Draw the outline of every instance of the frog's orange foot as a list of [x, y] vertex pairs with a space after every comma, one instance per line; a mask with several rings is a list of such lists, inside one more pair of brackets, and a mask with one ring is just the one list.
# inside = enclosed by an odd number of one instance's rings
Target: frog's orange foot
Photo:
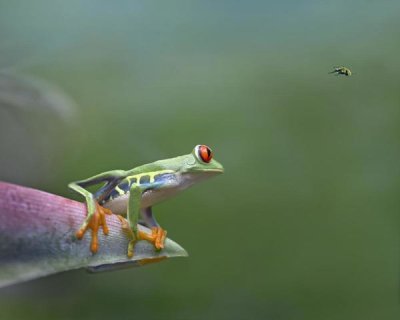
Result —
[[156, 227], [152, 228], [152, 233], [150, 234], [146, 232], [139, 230], [135, 233], [131, 228], [128, 221], [123, 217], [121, 215], [117, 215], [117, 217], [120, 221], [122, 230], [127, 234], [130, 240], [129, 242], [127, 256], [130, 258], [134, 256], [134, 249], [135, 245], [138, 240], [146, 240], [150, 242], [154, 245], [157, 250], [160, 250], [164, 248], [164, 243], [166, 238], [167, 232], [160, 227]]
[[76, 236], [78, 239], [82, 239], [85, 233], [89, 229], [91, 229], [91, 241], [90, 250], [95, 254], [98, 250], [98, 231], [101, 225], [102, 226], [103, 232], [106, 236], [108, 234], [109, 230], [107, 225], [105, 216], [106, 214], [111, 215], [112, 211], [103, 207], [96, 203], [96, 209], [90, 220], [86, 223], [76, 232]]
[[155, 227], [153, 228], [152, 229], [152, 234], [150, 235], [142, 231], [139, 231], [139, 239], [147, 240], [148, 241], [154, 244], [155, 248], [158, 250], [160, 250], [164, 248], [164, 243], [168, 232], [160, 227]]

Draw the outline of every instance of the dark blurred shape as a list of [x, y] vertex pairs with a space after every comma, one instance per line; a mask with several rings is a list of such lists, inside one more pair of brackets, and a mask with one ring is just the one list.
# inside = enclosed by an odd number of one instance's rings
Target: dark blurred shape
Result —
[[76, 107], [75, 101], [54, 85], [41, 79], [30, 76], [7, 73], [2, 72], [0, 75], [0, 108], [9, 109], [11, 112], [15, 110], [26, 112], [50, 112], [57, 116], [64, 121], [69, 121], [73, 117]]
[[59, 147], [64, 143], [56, 131], [72, 124], [76, 108], [75, 102], [57, 87], [43, 80], [29, 76], [2, 72], [0, 76], [0, 144], [3, 150], [8, 150], [0, 154], [0, 179], [27, 184], [32, 181], [38, 182], [46, 180], [46, 171], [50, 166], [55, 147]]

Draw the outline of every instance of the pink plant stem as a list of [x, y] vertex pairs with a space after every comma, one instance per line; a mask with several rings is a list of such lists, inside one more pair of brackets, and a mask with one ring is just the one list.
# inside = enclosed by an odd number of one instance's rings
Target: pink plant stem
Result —
[[[161, 251], [156, 251], [152, 245], [146, 241], [141, 241], [136, 244], [134, 257], [130, 259], [126, 256], [129, 239], [122, 231], [120, 220], [114, 215], [106, 216], [109, 232], [108, 236], [103, 235], [102, 230], [99, 231], [99, 252], [93, 255], [89, 250], [90, 242], [90, 229], [81, 240], [76, 239], [75, 234], [86, 215], [86, 206], [82, 203], [38, 190], [6, 183], [0, 182], [0, 287], [35, 278], [63, 271], [81, 268], [88, 268], [92, 271], [100, 271], [111, 267], [132, 266], [142, 265], [144, 261], [164, 257], [185, 256], [186, 252], [172, 240], [166, 239], [165, 248]], [[149, 229], [140, 226], [144, 231]]]

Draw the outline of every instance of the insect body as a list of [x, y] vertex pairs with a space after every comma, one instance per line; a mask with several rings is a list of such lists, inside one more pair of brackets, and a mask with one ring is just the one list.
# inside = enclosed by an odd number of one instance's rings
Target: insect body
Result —
[[[104, 234], [108, 233], [105, 215], [113, 213], [126, 215], [128, 222], [119, 216], [122, 223], [122, 227], [130, 233], [132, 239], [128, 248], [128, 256], [132, 258], [134, 245], [137, 240], [147, 240], [153, 243], [156, 249], [163, 249], [166, 232], [159, 226], [152, 213], [152, 206], [178, 193], [196, 183], [223, 172], [223, 166], [214, 159], [211, 149], [204, 145], [197, 145], [190, 154], [146, 164], [127, 171], [117, 170], [102, 173], [90, 178], [68, 184], [70, 188], [85, 197], [88, 211], [87, 217], [76, 234], [80, 240], [88, 228], [92, 230], [91, 252], [95, 253], [98, 249], [97, 231], [102, 225]], [[139, 222], [153, 229], [151, 235], [138, 230], [137, 226]], [[104, 184], [98, 191], [93, 194], [84, 188], [100, 183]]]
[[340, 75], [351, 76], [352, 74], [351, 70], [343, 66], [339, 66], [341, 67], [334, 67], [334, 69], [331, 73], [330, 71], [331, 75], [332, 73], [336, 73], [336, 75]]

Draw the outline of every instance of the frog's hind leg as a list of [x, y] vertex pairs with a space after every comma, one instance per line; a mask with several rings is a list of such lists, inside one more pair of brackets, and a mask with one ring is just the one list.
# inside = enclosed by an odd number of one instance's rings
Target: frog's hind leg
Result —
[[98, 250], [98, 232], [100, 227], [102, 227], [104, 235], [108, 235], [109, 231], [106, 221], [105, 215], [111, 215], [112, 211], [99, 205], [96, 201], [95, 204], [95, 210], [92, 214], [88, 214], [85, 221], [76, 233], [76, 237], [81, 240], [88, 229], [91, 229], [91, 241], [90, 250], [95, 254]]
[[[98, 250], [98, 231], [101, 226], [104, 234], [107, 235], [109, 231], [106, 221], [105, 214], [110, 215], [112, 214], [111, 210], [105, 208], [99, 205], [99, 201], [109, 194], [118, 183], [125, 175], [124, 171], [119, 170], [115, 170], [98, 175], [89, 179], [73, 182], [68, 185], [71, 189], [85, 197], [87, 208], [87, 216], [76, 234], [77, 239], [82, 239], [85, 233], [88, 229], [92, 229], [91, 236], [91, 242], [90, 249], [95, 254]], [[95, 196], [84, 187], [97, 184], [102, 182], [106, 182], [105, 186], [101, 187], [101, 192]]]
[[85, 196], [86, 200], [87, 210], [87, 215], [84, 221], [78, 230], [75, 235], [78, 239], [82, 239], [87, 230], [90, 229], [92, 230], [91, 235], [91, 241], [90, 250], [95, 254], [98, 250], [98, 231], [101, 226], [103, 228], [103, 232], [106, 236], [109, 231], [105, 218], [105, 214], [112, 214], [111, 210], [105, 208], [99, 205], [97, 201], [94, 198], [92, 194], [75, 183], [72, 183], [68, 186], [72, 189]]

